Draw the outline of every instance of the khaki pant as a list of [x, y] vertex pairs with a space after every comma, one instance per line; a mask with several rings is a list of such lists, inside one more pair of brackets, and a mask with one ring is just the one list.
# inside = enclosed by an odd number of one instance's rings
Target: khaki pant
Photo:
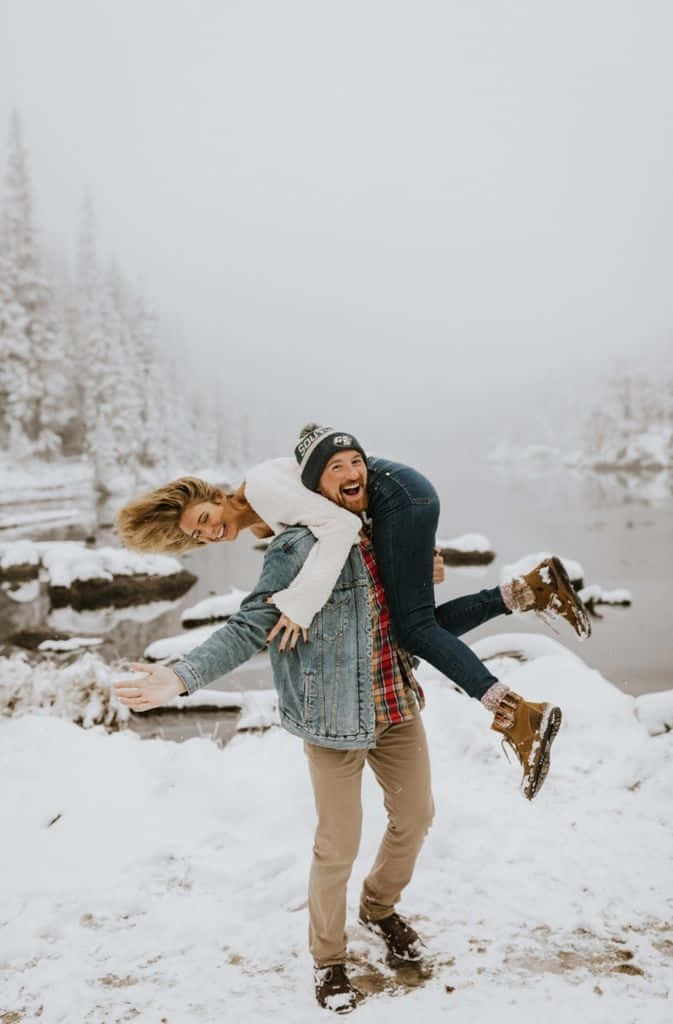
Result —
[[388, 824], [373, 867], [364, 882], [360, 905], [361, 917], [371, 920], [381, 919], [392, 913], [403, 889], [410, 881], [417, 857], [434, 815], [427, 742], [420, 714], [417, 710], [414, 719], [400, 724], [376, 727], [376, 748], [365, 750], [337, 750], [304, 743], [312, 782], [318, 819], [309, 882], [309, 948], [316, 965], [321, 967], [343, 962], [346, 957], [346, 898], [347, 884], [360, 843], [362, 819], [361, 782], [365, 760], [369, 763], [383, 791]]

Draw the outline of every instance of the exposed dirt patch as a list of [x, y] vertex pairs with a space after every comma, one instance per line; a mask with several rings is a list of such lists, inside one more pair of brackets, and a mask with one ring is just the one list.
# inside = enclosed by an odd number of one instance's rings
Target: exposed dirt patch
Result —
[[454, 957], [428, 957], [419, 963], [405, 963], [390, 957], [385, 962], [374, 962], [363, 956], [350, 954], [348, 959], [349, 967], [349, 975], [355, 987], [366, 996], [377, 995], [383, 993], [397, 995], [402, 995], [423, 986], [436, 975], [440, 968], [455, 965]]
[[129, 976], [122, 978], [113, 974], [109, 974], [99, 978], [99, 982], [107, 987], [116, 988], [122, 988], [129, 987], [138, 983], [139, 979]]
[[626, 947], [624, 939], [596, 935], [584, 929], [576, 930], [562, 948], [550, 941], [552, 934], [548, 928], [540, 927], [531, 934], [537, 944], [533, 947], [511, 946], [507, 947], [504, 964], [521, 972], [562, 974], [587, 971], [593, 975], [607, 975], [613, 973], [633, 975], [644, 975], [645, 971], [633, 962], [634, 953]]

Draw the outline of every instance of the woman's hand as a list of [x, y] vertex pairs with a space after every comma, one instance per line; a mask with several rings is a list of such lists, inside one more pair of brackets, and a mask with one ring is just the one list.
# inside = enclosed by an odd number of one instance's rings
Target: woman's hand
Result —
[[[283, 613], [267, 636], [267, 643], [271, 643], [282, 630], [282, 634], [278, 646], [280, 652], [285, 651], [289, 644], [290, 650], [294, 650], [300, 635], [306, 643], [308, 640], [307, 630], [296, 623], [284, 614]], [[273, 603], [271, 599], [267, 599], [267, 603]]]
[[136, 712], [144, 712], [164, 705], [168, 703], [185, 690], [185, 685], [178, 675], [166, 666], [137, 663], [130, 663], [130, 668], [144, 674], [142, 678], [129, 680], [122, 680], [114, 684], [112, 688], [115, 695], [121, 703]]
[[443, 583], [445, 579], [445, 573], [444, 562], [441, 553], [441, 549], [434, 547], [433, 568], [433, 583], [438, 584]]

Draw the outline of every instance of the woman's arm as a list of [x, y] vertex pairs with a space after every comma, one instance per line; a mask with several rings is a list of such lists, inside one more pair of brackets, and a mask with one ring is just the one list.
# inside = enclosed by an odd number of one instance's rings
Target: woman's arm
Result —
[[246, 479], [246, 497], [266, 523], [301, 524], [310, 529], [316, 541], [299, 573], [289, 586], [275, 591], [272, 596], [274, 604], [297, 627], [308, 628], [314, 616], [326, 603], [343, 568], [352, 547], [358, 541], [361, 524], [360, 518], [304, 486], [301, 481], [297, 464], [294, 459], [280, 459], [255, 466]]
[[[145, 711], [168, 703], [176, 696], [185, 691], [190, 694], [228, 673], [265, 648], [267, 634], [278, 618], [279, 611], [268, 599], [272, 590], [281, 585], [288, 585], [299, 569], [306, 545], [287, 546], [280, 543], [271, 548], [266, 554], [261, 576], [255, 588], [242, 603], [240, 610], [229, 618], [225, 625], [214, 633], [203, 643], [186, 655], [172, 667], [139, 663], [132, 666], [138, 673], [145, 673], [143, 678], [121, 681], [112, 688], [121, 702], [137, 711]], [[306, 534], [306, 543], [311, 540]]]

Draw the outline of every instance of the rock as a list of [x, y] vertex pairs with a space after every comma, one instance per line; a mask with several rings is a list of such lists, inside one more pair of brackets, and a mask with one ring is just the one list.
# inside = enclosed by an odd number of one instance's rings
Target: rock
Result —
[[24, 582], [38, 577], [39, 571], [39, 564], [21, 563], [1, 568], [0, 569], [0, 580], [12, 582]]
[[438, 549], [445, 565], [456, 567], [463, 566], [471, 566], [488, 565], [495, 559], [495, 553], [491, 550], [485, 550], [466, 551], [448, 547], [442, 547]]
[[69, 634], [58, 631], [45, 626], [41, 626], [23, 630], [14, 634], [9, 638], [9, 642], [14, 645], [23, 648], [27, 650], [36, 651], [41, 643], [45, 641], [63, 641], [69, 639]]
[[121, 607], [161, 600], [172, 600], [180, 597], [190, 589], [198, 578], [186, 570], [168, 575], [141, 574], [115, 575], [110, 579], [102, 579], [74, 580], [69, 587], [49, 585], [49, 592], [53, 609], [70, 606], [79, 611], [107, 607]]

